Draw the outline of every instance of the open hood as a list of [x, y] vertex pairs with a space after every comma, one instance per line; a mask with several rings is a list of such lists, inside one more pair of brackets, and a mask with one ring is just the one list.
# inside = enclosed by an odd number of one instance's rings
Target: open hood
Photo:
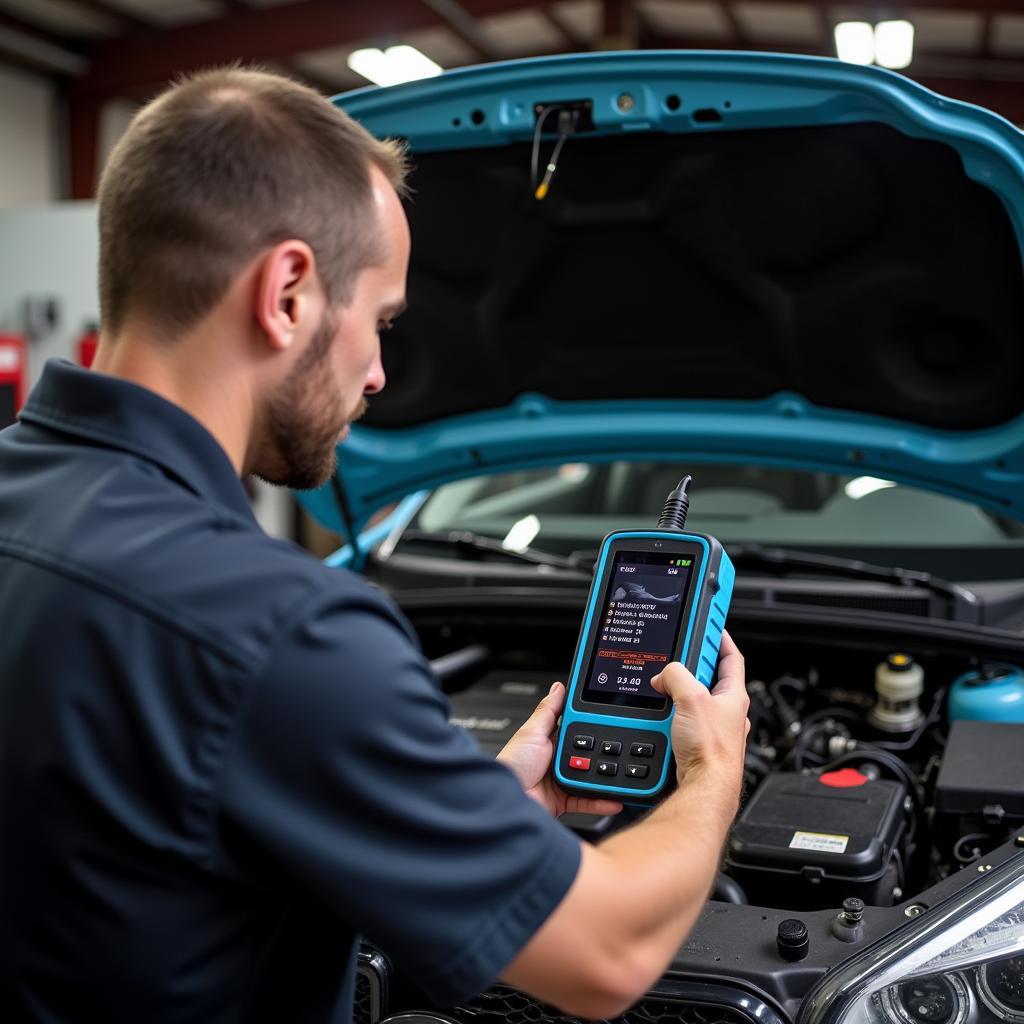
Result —
[[[377, 135], [407, 138], [414, 166], [408, 210], [413, 240], [407, 311], [383, 341], [387, 387], [340, 448], [337, 480], [302, 499], [325, 524], [352, 537], [384, 503], [462, 476], [562, 461], [632, 458], [751, 463], [880, 476], [970, 500], [1002, 515], [1024, 519], [1024, 134], [991, 112], [937, 96], [894, 73], [822, 59], [756, 54], [645, 52], [569, 56], [475, 67], [411, 85], [346, 93], [335, 100]], [[573, 110], [577, 129], [565, 142], [547, 198], [535, 199], [530, 160], [537, 121], [548, 110], [540, 146], [541, 173], [554, 146], [558, 109]]]

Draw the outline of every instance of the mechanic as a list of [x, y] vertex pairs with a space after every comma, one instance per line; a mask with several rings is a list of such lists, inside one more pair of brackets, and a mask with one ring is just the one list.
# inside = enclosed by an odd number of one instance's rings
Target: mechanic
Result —
[[359, 934], [378, 944], [431, 999], [450, 1003], [480, 992], [498, 977], [579, 1017], [610, 1017], [634, 1002], [659, 977], [703, 908], [738, 801], [747, 709], [742, 656], [727, 637], [713, 694], [675, 664], [656, 683], [675, 700], [679, 789], [643, 821], [595, 847], [582, 843], [554, 817], [567, 809], [614, 814], [618, 804], [568, 799], [551, 782], [552, 733], [565, 693], [557, 683], [495, 763], [455, 726], [411, 629], [389, 599], [366, 583], [260, 531], [246, 499], [241, 474], [302, 489], [322, 484], [334, 469], [335, 444], [384, 382], [379, 334], [404, 305], [410, 239], [401, 200], [406, 165], [399, 146], [379, 141], [313, 91], [266, 72], [234, 67], [186, 78], [140, 111], [114, 152], [99, 187], [101, 342], [93, 372], [51, 360], [16, 425], [0, 435], [0, 1008], [3, 1021], [344, 1021], [350, 1018]]

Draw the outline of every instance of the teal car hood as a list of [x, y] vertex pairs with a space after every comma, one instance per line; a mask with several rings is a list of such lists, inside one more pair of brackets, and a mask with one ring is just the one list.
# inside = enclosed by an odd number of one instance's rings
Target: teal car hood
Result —
[[[645, 52], [570, 56], [480, 66], [405, 86], [359, 90], [334, 100], [378, 136], [407, 139], [413, 167], [407, 210], [413, 237], [407, 312], [382, 341], [388, 384], [339, 449], [336, 478], [301, 499], [324, 524], [354, 538], [377, 509], [402, 497], [461, 477], [570, 460], [667, 459], [688, 465], [729, 462], [875, 475], [969, 500], [1002, 515], [1024, 520], [1024, 134], [991, 112], [938, 96], [896, 74], [823, 59], [756, 54]], [[576, 129], [564, 144], [547, 198], [536, 199], [533, 149], [538, 119], [548, 113], [537, 141], [540, 173], [551, 156], [560, 103], [575, 111]]]

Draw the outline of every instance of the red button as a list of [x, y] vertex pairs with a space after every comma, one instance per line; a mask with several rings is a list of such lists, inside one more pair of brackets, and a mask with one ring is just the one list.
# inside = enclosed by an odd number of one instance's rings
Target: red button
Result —
[[585, 771], [589, 770], [592, 759], [578, 756], [572, 756], [569, 761], [569, 767], [576, 770]]
[[835, 788], [850, 788], [862, 786], [869, 781], [868, 777], [852, 768], [845, 768], [826, 773], [820, 776], [820, 783]]

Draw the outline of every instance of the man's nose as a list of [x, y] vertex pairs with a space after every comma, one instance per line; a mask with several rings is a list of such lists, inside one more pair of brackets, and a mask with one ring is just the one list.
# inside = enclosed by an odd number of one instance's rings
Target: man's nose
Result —
[[386, 378], [379, 349], [368, 371], [364, 387], [364, 394], [375, 394], [381, 391], [384, 387], [386, 382]]

